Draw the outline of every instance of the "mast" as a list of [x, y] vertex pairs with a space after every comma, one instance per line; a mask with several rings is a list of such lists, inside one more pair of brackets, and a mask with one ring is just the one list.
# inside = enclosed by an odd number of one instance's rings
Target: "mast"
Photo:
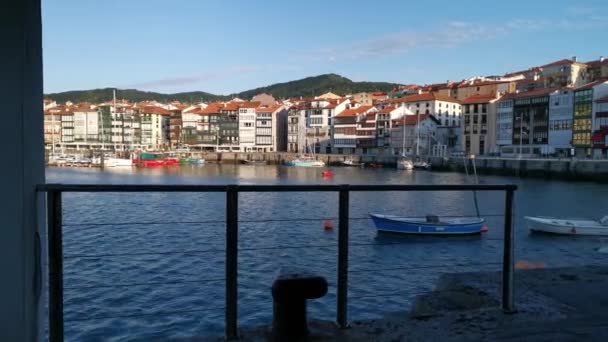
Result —
[[416, 159], [420, 158], [419, 157], [419, 148], [420, 130], [420, 126], [419, 128], [420, 122], [420, 115], [418, 110], [417, 113], [417, 118], [416, 129], [417, 133], [416, 148]]
[[405, 122], [406, 124], [405, 115], [405, 106], [406, 105], [402, 104], [402, 122], [403, 120], [402, 127], [403, 125], [402, 132], [402, 156], [405, 157]]

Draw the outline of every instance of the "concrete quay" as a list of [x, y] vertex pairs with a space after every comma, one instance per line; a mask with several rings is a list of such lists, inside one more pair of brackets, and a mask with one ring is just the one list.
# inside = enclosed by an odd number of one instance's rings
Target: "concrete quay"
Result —
[[[496, 158], [476, 157], [475, 163], [478, 173], [512, 176], [527, 177], [534, 177], [604, 182], [608, 182], [608, 160], [574, 159], [560, 159], [524, 158], [520, 159], [512, 158]], [[471, 172], [472, 161], [461, 158], [452, 158], [448, 159], [436, 158], [432, 158], [432, 162], [434, 169], [450, 171], [455, 171], [464, 172], [464, 165], [468, 162], [469, 172]]]
[[[585, 266], [564, 268], [521, 270], [515, 271], [515, 313], [504, 313], [500, 308], [501, 272], [481, 272], [446, 274], [439, 279], [434, 291], [418, 297], [411, 311], [387, 313], [382, 319], [352, 322], [349, 329], [341, 330], [332, 322], [313, 320], [310, 324], [311, 335], [300, 341], [522, 341], [608, 341], [608, 317], [605, 312], [608, 305], [608, 266]], [[241, 330], [240, 341], [272, 341], [270, 326]], [[222, 337], [212, 338], [195, 338], [170, 340], [174, 342], [223, 341]]]

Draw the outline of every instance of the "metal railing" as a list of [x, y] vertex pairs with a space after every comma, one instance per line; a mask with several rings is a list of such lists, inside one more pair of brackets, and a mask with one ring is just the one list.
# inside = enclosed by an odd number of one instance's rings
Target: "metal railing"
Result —
[[349, 245], [357, 245], [349, 243], [349, 192], [412, 191], [505, 191], [504, 230], [502, 272], [502, 309], [506, 312], [514, 312], [513, 284], [514, 254], [513, 203], [517, 185], [294, 185], [90, 185], [68, 184], [44, 184], [37, 187], [38, 192], [45, 192], [47, 201], [49, 300], [49, 338], [51, 342], [64, 341], [64, 311], [63, 226], [62, 213], [63, 209], [62, 193], [86, 193], [113, 192], [117, 193], [136, 192], [181, 192], [185, 193], [204, 192], [217, 192], [226, 193], [225, 264], [225, 335], [228, 340], [238, 338], [238, 243], [239, 228], [238, 211], [239, 193], [246, 192], [339, 192], [338, 221], [337, 295], [336, 320], [340, 328], [348, 328], [348, 285], [349, 263]]

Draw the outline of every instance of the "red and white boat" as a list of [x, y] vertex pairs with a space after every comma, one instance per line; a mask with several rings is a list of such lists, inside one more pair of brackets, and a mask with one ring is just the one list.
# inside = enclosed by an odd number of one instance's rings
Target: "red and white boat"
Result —
[[180, 165], [180, 162], [178, 158], [170, 157], [165, 157], [164, 153], [156, 152], [145, 152], [140, 154], [134, 161], [134, 164], [139, 167], [152, 167], [173, 166]]

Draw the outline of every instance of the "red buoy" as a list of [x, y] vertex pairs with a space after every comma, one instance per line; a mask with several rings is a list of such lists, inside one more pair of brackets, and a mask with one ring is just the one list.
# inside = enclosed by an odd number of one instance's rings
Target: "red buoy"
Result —
[[325, 177], [333, 177], [334, 173], [333, 175], [333, 172], [329, 171], [324, 171], [323, 173], [322, 171], [322, 176]]
[[327, 231], [332, 231], [334, 227], [333, 221], [331, 220], [325, 220], [324, 223], [324, 230]]
[[480, 232], [483, 233], [485, 233], [489, 231], [489, 227], [488, 226], [484, 224], [481, 228]]

